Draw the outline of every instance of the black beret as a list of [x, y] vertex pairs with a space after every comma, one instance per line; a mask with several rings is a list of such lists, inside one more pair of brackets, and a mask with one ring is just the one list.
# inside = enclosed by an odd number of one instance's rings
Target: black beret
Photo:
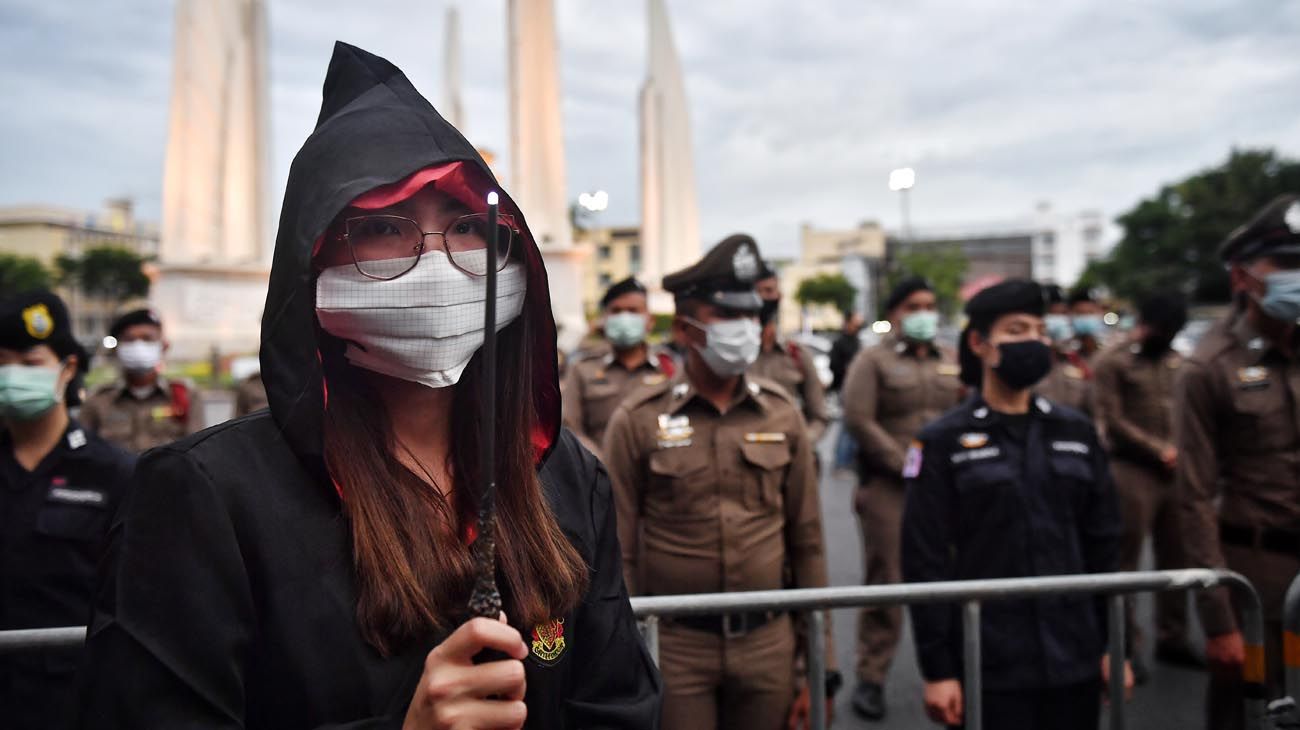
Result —
[[1068, 304], [1073, 305], [1082, 302], [1096, 302], [1096, 298], [1091, 289], [1085, 288], [1078, 288], [1070, 292], [1068, 299]]
[[0, 305], [0, 347], [23, 351], [39, 345], [47, 345], [62, 358], [72, 354], [80, 354], [80, 348], [73, 336], [68, 311], [62, 299], [49, 290], [32, 290], [9, 298]]
[[1045, 302], [1048, 305], [1063, 304], [1066, 300], [1062, 287], [1056, 284], [1045, 284], [1043, 287]]
[[884, 304], [884, 309], [886, 313], [890, 312], [898, 306], [908, 297], [918, 291], [933, 291], [931, 284], [925, 278], [918, 276], [913, 276], [904, 279], [894, 286]]
[[744, 312], [759, 312], [762, 302], [753, 288], [764, 267], [757, 245], [751, 236], [736, 233], [717, 244], [698, 262], [682, 270], [666, 275], [662, 282], [663, 288], [677, 299], [698, 299], [727, 309]]
[[1300, 253], [1300, 194], [1284, 194], [1276, 198], [1261, 210], [1248, 222], [1231, 232], [1221, 246], [1219, 255], [1226, 262], [1245, 261], [1263, 256]]
[[1044, 294], [1041, 286], [1035, 282], [1023, 279], [1009, 279], [981, 290], [968, 301], [964, 310], [971, 325], [978, 329], [986, 329], [1000, 316], [1010, 313], [1026, 313], [1042, 317], [1045, 310]]
[[145, 324], [162, 327], [162, 321], [156, 311], [150, 308], [137, 308], [121, 314], [111, 325], [109, 334], [114, 337], [119, 337], [123, 330], [134, 325]]
[[646, 294], [646, 288], [634, 277], [630, 277], [615, 283], [608, 288], [600, 300], [600, 306], [603, 308], [609, 305], [610, 302], [619, 297], [629, 293], [635, 293]]
[[1153, 327], [1166, 334], [1172, 335], [1182, 329], [1188, 319], [1188, 307], [1186, 298], [1181, 292], [1167, 291], [1147, 295], [1139, 301], [1138, 312], [1141, 323]]

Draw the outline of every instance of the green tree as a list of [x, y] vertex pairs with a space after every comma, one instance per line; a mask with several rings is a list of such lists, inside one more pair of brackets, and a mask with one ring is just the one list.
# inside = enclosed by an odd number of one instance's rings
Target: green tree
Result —
[[1132, 299], [1147, 291], [1179, 287], [1197, 301], [1226, 301], [1231, 297], [1228, 276], [1216, 252], [1227, 235], [1280, 193], [1300, 191], [1300, 161], [1281, 158], [1272, 150], [1233, 150], [1224, 163], [1163, 187], [1153, 196], [1143, 200], [1117, 218], [1125, 234], [1106, 258], [1093, 263], [1083, 276], [1087, 282], [1104, 284], [1121, 297]]
[[841, 313], [848, 314], [853, 310], [857, 289], [841, 274], [820, 274], [800, 282], [794, 298], [802, 305], [821, 304], [834, 305]]
[[15, 294], [35, 289], [49, 288], [52, 284], [52, 275], [37, 258], [5, 253], [0, 253], [0, 290], [7, 295]]
[[99, 246], [86, 249], [79, 258], [68, 255], [61, 255], [56, 259], [61, 283], [74, 285], [87, 295], [113, 302], [121, 302], [134, 298], [144, 298], [148, 296], [151, 282], [142, 269], [147, 260], [130, 249], [116, 246]]
[[[887, 277], [890, 288], [909, 276], [919, 276], [925, 278], [933, 288], [940, 311], [951, 316], [960, 306], [960, 289], [969, 263], [959, 244], [943, 244], [907, 250], [896, 258], [896, 265]], [[887, 296], [889, 292], [883, 292], [882, 299]]]

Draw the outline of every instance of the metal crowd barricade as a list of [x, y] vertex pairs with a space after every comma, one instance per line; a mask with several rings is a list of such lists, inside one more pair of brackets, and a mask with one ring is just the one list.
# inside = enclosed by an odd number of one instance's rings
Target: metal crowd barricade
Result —
[[1286, 696], [1270, 705], [1270, 714], [1277, 726], [1287, 728], [1300, 727], [1300, 665], [1300, 575], [1297, 575], [1290, 584], [1284, 598], [1283, 617], [1283, 641], [1284, 685]]
[[[646, 622], [648, 648], [658, 662], [658, 619], [665, 617], [735, 613], [753, 611], [808, 612], [809, 684], [814, 689], [825, 685], [824, 609], [932, 603], [962, 603], [965, 675], [963, 685], [967, 729], [982, 730], [979, 611], [983, 602], [1050, 595], [1105, 595], [1109, 604], [1110, 697], [1123, 697], [1124, 596], [1132, 593], [1200, 590], [1223, 584], [1238, 592], [1242, 614], [1242, 629], [1248, 657], [1242, 672], [1246, 685], [1245, 717], [1247, 729], [1263, 730], [1266, 710], [1262, 611], [1256, 591], [1243, 576], [1229, 571], [1195, 569], [1185, 570], [1076, 575], [947, 582], [642, 597], [632, 598], [633, 611]], [[86, 627], [0, 631], [0, 655], [23, 651], [45, 651], [77, 648], [85, 641]], [[1287, 595], [1287, 688], [1294, 698], [1300, 686], [1300, 579]], [[811, 723], [814, 730], [826, 730], [825, 703], [811, 702]], [[1110, 702], [1110, 727], [1115, 730], [1124, 728], [1123, 700]]]
[[[1243, 668], [1243, 680], [1248, 684], [1244, 710], [1247, 729], [1264, 729], [1265, 705], [1262, 608], [1256, 591], [1244, 577], [1232, 571], [1193, 569], [1168, 571], [1136, 572], [885, 585], [641, 597], [631, 599], [635, 614], [646, 621], [646, 643], [657, 663], [659, 618], [759, 611], [808, 612], [809, 687], [824, 687], [825, 663], [822, 609], [933, 603], [961, 603], [963, 607], [965, 728], [982, 730], [980, 659], [980, 607], [983, 602], [1051, 595], [1095, 595], [1108, 596], [1110, 676], [1110, 720], [1112, 730], [1125, 728], [1123, 663], [1125, 642], [1124, 597], [1133, 593], [1200, 590], [1223, 584], [1237, 592], [1242, 610], [1242, 629], [1249, 659]], [[824, 730], [826, 726], [824, 703], [812, 702], [812, 729]], [[1297, 611], [1300, 615], [1300, 596], [1296, 596]], [[1295, 645], [1300, 652], [1300, 630]]]

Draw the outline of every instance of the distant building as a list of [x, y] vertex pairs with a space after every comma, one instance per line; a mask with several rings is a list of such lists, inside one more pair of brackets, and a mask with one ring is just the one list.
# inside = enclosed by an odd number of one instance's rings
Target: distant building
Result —
[[[642, 265], [641, 230], [634, 226], [575, 229], [575, 243], [586, 250], [581, 298], [583, 310], [589, 317], [594, 315], [599, 306], [599, 301], [609, 286], [630, 276], [641, 274]], [[658, 287], [659, 281], [642, 281], [646, 286], [652, 288]]]
[[783, 292], [781, 311], [781, 330], [786, 331], [838, 328], [842, 321], [842, 314], [832, 305], [803, 308], [795, 298], [799, 285], [805, 280], [824, 274], [841, 274], [858, 290], [854, 309], [870, 320], [876, 316], [876, 303], [883, 280], [887, 249], [887, 239], [884, 229], [872, 220], [850, 229], [821, 229], [806, 223], [800, 227], [800, 255], [798, 259], [778, 266]]
[[[108, 246], [127, 248], [146, 258], [156, 258], [159, 248], [159, 231], [156, 224], [135, 220], [133, 203], [129, 198], [107, 200], [102, 211], [86, 211], [47, 205], [0, 206], [0, 252], [36, 258], [55, 274], [57, 258], [62, 255], [78, 257], [87, 249]], [[67, 300], [73, 319], [73, 330], [84, 344], [96, 346], [106, 332], [117, 304], [93, 300], [72, 289], [60, 288], [60, 294]]]

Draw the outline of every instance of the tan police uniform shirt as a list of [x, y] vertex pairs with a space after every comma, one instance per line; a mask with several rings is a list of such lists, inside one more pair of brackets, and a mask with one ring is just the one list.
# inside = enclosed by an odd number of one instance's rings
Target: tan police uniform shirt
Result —
[[[614, 490], [627, 586], [632, 596], [815, 587], [827, 585], [827, 569], [812, 448], [802, 416], [786, 391], [770, 381], [745, 376], [725, 414], [699, 395], [682, 373], [667, 383], [644, 390], [623, 402], [610, 421], [604, 444]], [[788, 565], [790, 584], [784, 577]]]
[[1056, 357], [1051, 370], [1043, 380], [1033, 388], [1034, 392], [1052, 402], [1066, 406], [1085, 413], [1090, 413], [1092, 409], [1093, 383], [1084, 369], [1063, 357]]
[[572, 362], [561, 385], [564, 423], [590, 451], [603, 460], [602, 444], [606, 427], [614, 411], [627, 395], [642, 387], [663, 384], [668, 378], [661, 366], [661, 354], [656, 348], [649, 348], [646, 361], [630, 371], [617, 359], [612, 351], [602, 355]]
[[197, 404], [193, 388], [185, 386], [187, 403], [174, 403], [172, 382], [160, 377], [147, 396], [142, 398], [136, 396], [125, 382], [120, 382], [98, 389], [82, 406], [78, 417], [80, 422], [106, 440], [132, 452], [137, 453], [175, 441], [195, 431]]
[[[1218, 568], [1225, 567], [1218, 522], [1241, 527], [1300, 531], [1300, 359], [1295, 346], [1289, 355], [1257, 333], [1242, 310], [1236, 309], [1207, 333], [1183, 366], [1178, 386], [1178, 411], [1175, 422], [1176, 442], [1179, 452], [1178, 482], [1183, 500], [1183, 517], [1188, 557], [1192, 566]], [[1202, 618], [1209, 635], [1228, 633], [1235, 625], [1226, 590], [1217, 589], [1202, 597]]]
[[910, 443], [924, 426], [958, 404], [964, 392], [959, 378], [960, 370], [951, 354], [931, 345], [927, 358], [920, 357], [918, 348], [899, 338], [891, 337], [877, 345], [859, 353], [849, 368], [843, 388], [844, 424], [859, 445], [864, 470], [864, 483], [881, 479], [901, 487], [905, 453]]
[[787, 390], [799, 403], [814, 445], [819, 441], [825, 430], [829, 421], [825, 397], [825, 389], [817, 373], [811, 352], [806, 348], [776, 342], [771, 350], [760, 352], [757, 361], [746, 371], [751, 375], [773, 381]]
[[1162, 468], [1161, 454], [1173, 444], [1173, 415], [1176, 380], [1184, 359], [1177, 351], [1169, 350], [1158, 358], [1144, 357], [1138, 342], [1118, 345], [1100, 353], [1094, 362], [1093, 397], [1093, 413], [1096, 424], [1114, 456], [1149, 467]]

